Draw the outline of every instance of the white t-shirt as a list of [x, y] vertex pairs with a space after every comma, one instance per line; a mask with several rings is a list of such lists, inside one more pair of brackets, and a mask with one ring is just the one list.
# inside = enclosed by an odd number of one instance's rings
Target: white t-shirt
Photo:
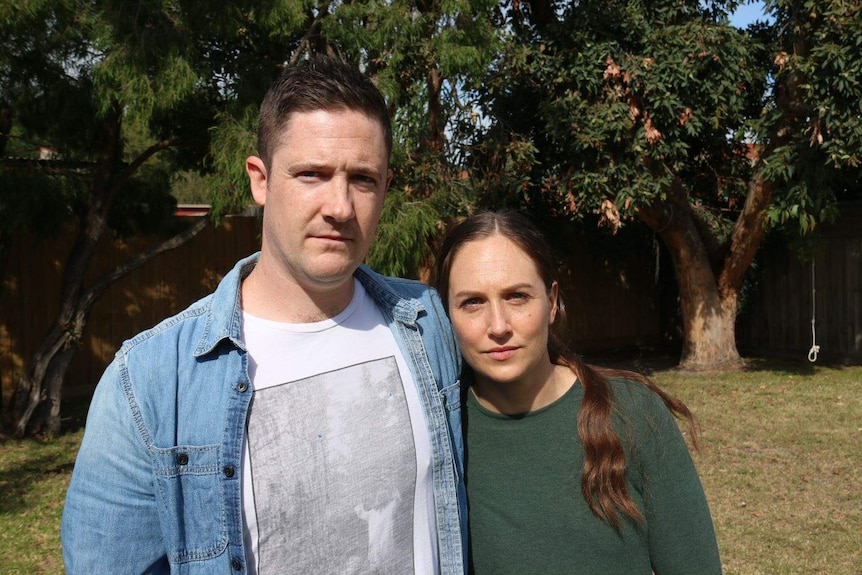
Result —
[[357, 280], [353, 300], [344, 311], [331, 319], [309, 324], [292, 324], [268, 321], [243, 313], [243, 337], [249, 353], [249, 371], [254, 391], [243, 450], [242, 479], [244, 528], [250, 572], [258, 575], [323, 573], [430, 574], [439, 573], [429, 437], [412, 375], [379, 309]]

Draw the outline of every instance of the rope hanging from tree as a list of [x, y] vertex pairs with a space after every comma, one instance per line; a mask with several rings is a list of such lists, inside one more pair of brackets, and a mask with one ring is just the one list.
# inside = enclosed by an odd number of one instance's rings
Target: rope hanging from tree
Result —
[[811, 294], [812, 308], [811, 328], [812, 336], [812, 345], [808, 354], [808, 359], [811, 363], [816, 362], [818, 354], [820, 350], [820, 346], [816, 344], [816, 332], [815, 328], [816, 312], [816, 301], [815, 294], [816, 296], [815, 281], [815, 260], [812, 258], [811, 267], [811, 276], [812, 296]]

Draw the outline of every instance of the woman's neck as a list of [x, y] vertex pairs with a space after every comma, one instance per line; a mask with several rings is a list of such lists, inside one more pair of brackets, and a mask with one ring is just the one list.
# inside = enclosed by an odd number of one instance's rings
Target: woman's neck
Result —
[[549, 364], [544, 376], [535, 377], [532, 381], [514, 381], [500, 382], [494, 381], [477, 374], [473, 386], [473, 393], [481, 406], [493, 412], [509, 415], [518, 415], [528, 413], [546, 407], [560, 398], [569, 390], [574, 383], [576, 376], [568, 366]]

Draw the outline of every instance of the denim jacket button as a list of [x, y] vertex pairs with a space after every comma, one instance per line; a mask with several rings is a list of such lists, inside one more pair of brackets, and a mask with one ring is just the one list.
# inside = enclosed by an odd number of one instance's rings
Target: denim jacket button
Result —
[[242, 569], [242, 563], [237, 559], [235, 558], [231, 560], [231, 565], [234, 570], [239, 571]]
[[227, 478], [231, 478], [235, 475], [235, 469], [232, 465], [228, 465], [223, 468], [223, 472], [224, 474]]
[[248, 383], [244, 381], [242, 381], [237, 384], [236, 389], [238, 392], [242, 393], [248, 390]]
[[187, 465], [189, 461], [189, 456], [185, 453], [179, 453], [176, 458], [176, 459], [178, 465], [183, 466]]

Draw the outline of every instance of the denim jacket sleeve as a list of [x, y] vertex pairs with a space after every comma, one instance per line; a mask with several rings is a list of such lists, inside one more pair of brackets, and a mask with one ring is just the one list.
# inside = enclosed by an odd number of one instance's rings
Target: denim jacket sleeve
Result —
[[87, 421], [87, 431], [79, 451], [67, 496], [62, 525], [64, 557], [68, 574], [119, 573], [151, 574], [170, 573], [159, 520], [150, 455], [137, 427], [122, 380], [122, 357], [118, 356], [105, 372], [93, 397]]

